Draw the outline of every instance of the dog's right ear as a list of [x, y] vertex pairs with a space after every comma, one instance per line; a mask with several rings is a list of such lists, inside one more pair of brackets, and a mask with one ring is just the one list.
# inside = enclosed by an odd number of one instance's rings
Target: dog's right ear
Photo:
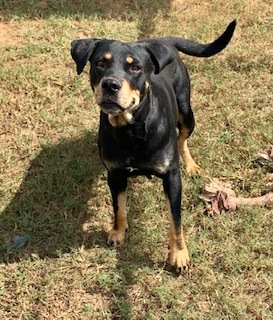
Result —
[[72, 57], [76, 64], [77, 68], [77, 75], [81, 74], [87, 62], [91, 56], [95, 49], [97, 45], [100, 41], [102, 39], [92, 38], [88, 38], [86, 39], [81, 39], [75, 40], [71, 42], [71, 53]]

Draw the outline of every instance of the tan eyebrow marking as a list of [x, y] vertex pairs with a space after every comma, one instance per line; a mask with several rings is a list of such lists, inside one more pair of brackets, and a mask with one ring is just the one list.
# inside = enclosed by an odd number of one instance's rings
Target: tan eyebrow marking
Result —
[[127, 63], [130, 64], [135, 60], [130, 56], [129, 55], [126, 59]]
[[108, 52], [104, 55], [104, 57], [105, 59], [110, 60], [112, 58], [112, 54]]

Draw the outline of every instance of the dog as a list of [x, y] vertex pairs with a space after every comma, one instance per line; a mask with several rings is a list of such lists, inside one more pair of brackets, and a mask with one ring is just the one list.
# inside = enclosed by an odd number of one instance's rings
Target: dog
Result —
[[179, 52], [198, 57], [209, 57], [223, 50], [231, 40], [237, 23], [234, 19], [228, 26], [223, 34], [213, 42], [208, 44], [203, 44], [177, 37], [171, 37], [148, 39], [135, 42], [122, 42], [114, 40], [96, 38], [78, 39], [71, 42], [71, 55], [76, 64], [77, 74], [81, 74], [88, 61], [91, 63], [90, 74], [91, 87], [95, 94], [96, 102], [100, 107], [100, 124], [98, 138], [98, 144], [100, 157], [108, 173], [108, 183], [112, 196], [114, 216], [114, 225], [108, 236], [108, 244], [116, 246], [125, 242], [128, 226], [126, 208], [126, 190], [128, 177], [137, 175], [156, 176], [162, 179], [170, 217], [169, 256], [170, 264], [179, 272], [188, 271], [190, 258], [185, 241], [181, 220], [181, 196], [182, 188], [179, 163], [179, 152], [184, 162], [188, 173], [198, 173], [200, 168], [193, 159], [188, 148], [187, 141], [194, 128], [194, 117], [190, 103], [190, 80], [187, 70], [180, 57]]

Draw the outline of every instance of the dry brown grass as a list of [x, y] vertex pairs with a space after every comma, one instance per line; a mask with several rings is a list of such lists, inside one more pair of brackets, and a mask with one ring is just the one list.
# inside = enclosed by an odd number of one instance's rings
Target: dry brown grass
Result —
[[[187, 177], [182, 169], [184, 189], [183, 197], [184, 223], [193, 266], [188, 276], [176, 278], [167, 268], [167, 219], [165, 202], [160, 180], [139, 178], [131, 180], [128, 204], [130, 215], [130, 240], [125, 246], [111, 251], [105, 244], [105, 231], [111, 226], [111, 203], [104, 170], [98, 159], [96, 141], [99, 111], [89, 88], [87, 72], [78, 78], [69, 52], [71, 39], [83, 37], [102, 37], [134, 40], [143, 37], [175, 35], [207, 42], [219, 35], [230, 21], [236, 18], [238, 23], [232, 43], [219, 55], [207, 60], [183, 56], [192, 77], [192, 103], [198, 125], [190, 142], [193, 154], [207, 175], [231, 181], [238, 195], [252, 196], [264, 193], [273, 185], [272, 166], [259, 164], [255, 161], [257, 152], [272, 144], [273, 131], [272, 86], [272, 45], [273, 9], [271, 1], [164, 1], [121, 1], [114, 5], [111, 1], [62, 1], [20, 2], [11, 0], [3, 2], [0, 26], [0, 50], [1, 56], [0, 89], [0, 196], [0, 319], [271, 319], [273, 311], [272, 300], [272, 246], [272, 208], [244, 208], [232, 215], [226, 214], [213, 219], [204, 216], [204, 206], [199, 197], [205, 179]], [[14, 235], [30, 236], [28, 244], [16, 252], [9, 250]]]

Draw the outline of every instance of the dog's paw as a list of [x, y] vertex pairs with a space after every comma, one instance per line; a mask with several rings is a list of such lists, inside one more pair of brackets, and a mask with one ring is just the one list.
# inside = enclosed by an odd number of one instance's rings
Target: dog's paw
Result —
[[113, 229], [109, 231], [108, 235], [108, 239], [107, 241], [108, 245], [113, 246], [117, 246], [121, 244], [124, 244], [126, 240], [126, 230], [122, 231], [124, 230], [117, 230]]
[[170, 248], [169, 261], [170, 259], [170, 265], [176, 268], [176, 272], [177, 272], [181, 273], [186, 272], [189, 270], [190, 262], [189, 254], [186, 245], [184, 245], [183, 249], [178, 249], [175, 247]]
[[194, 162], [187, 163], [186, 166], [186, 172], [191, 175], [199, 175], [201, 174], [201, 170], [200, 166], [199, 166], [193, 161]]

